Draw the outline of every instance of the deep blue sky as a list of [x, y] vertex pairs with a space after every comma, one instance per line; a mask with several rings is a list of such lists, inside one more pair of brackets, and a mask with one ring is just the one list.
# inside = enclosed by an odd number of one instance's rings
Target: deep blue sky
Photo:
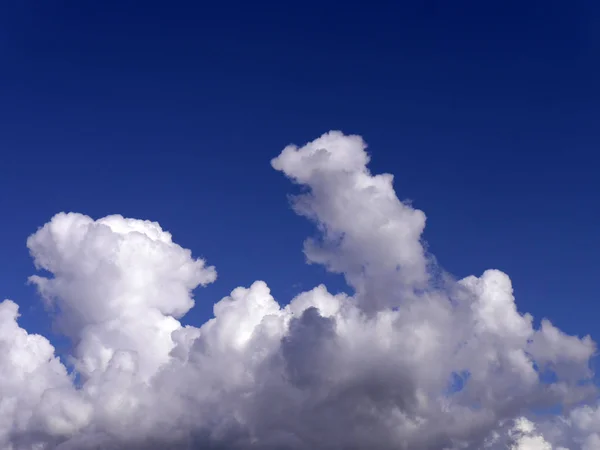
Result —
[[429, 219], [425, 237], [444, 268], [461, 277], [494, 267], [506, 271], [513, 280], [520, 310], [550, 318], [568, 332], [600, 336], [598, 313], [600, 182], [598, 171], [600, 140], [600, 16], [596, 1], [511, 1], [277, 2], [34, 1], [4, 2], [0, 9], [0, 205], [1, 211], [0, 294], [22, 304], [24, 324], [33, 331], [49, 332], [42, 309], [26, 279], [35, 270], [25, 247], [26, 238], [58, 211], [77, 211], [97, 217], [112, 213], [159, 221], [179, 242], [218, 267], [219, 281], [197, 295], [199, 306], [189, 321], [204, 321], [214, 302], [237, 286], [264, 278], [280, 301], [323, 280], [339, 288], [339, 279], [325, 276], [321, 268], [305, 266], [300, 244], [313, 228], [290, 211], [286, 197], [294, 188], [270, 167], [269, 161], [289, 142], [302, 144], [333, 128], [363, 135], [371, 147], [374, 171], [395, 173], [397, 193], [425, 211]]

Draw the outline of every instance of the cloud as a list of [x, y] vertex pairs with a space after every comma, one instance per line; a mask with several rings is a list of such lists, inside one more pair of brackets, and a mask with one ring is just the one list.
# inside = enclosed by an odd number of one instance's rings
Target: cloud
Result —
[[86, 216], [71, 213], [58, 215], [28, 239], [27, 244], [37, 268], [52, 272], [53, 277], [31, 276], [30, 281], [36, 285], [48, 305], [57, 308], [60, 329], [77, 343], [75, 355], [78, 371], [88, 378], [95, 372], [105, 372], [116, 350], [135, 351], [138, 374], [148, 379], [166, 362], [173, 347], [171, 333], [181, 326], [176, 319], [182, 316], [195, 305], [190, 293], [197, 286], [213, 282], [217, 278], [214, 267], [206, 267], [204, 261], [191, 258], [191, 252], [173, 243], [170, 234], [164, 231], [155, 223], [111, 216], [95, 221]]
[[[333, 294], [320, 285], [291, 299], [276, 301], [263, 281], [237, 288], [214, 305], [214, 317], [198, 327], [184, 326], [178, 321], [194, 306], [193, 290], [216, 280], [216, 270], [178, 245], [157, 223], [111, 216], [96, 220], [80, 214], [58, 214], [29, 238], [27, 244], [37, 268], [48, 274], [31, 276], [58, 327], [74, 343], [68, 369], [59, 361], [50, 342], [17, 326], [18, 306], [9, 299], [0, 304], [0, 448], [9, 450], [170, 448], [251, 449], [513, 449], [517, 450], [600, 449], [600, 412], [592, 402], [596, 395], [589, 363], [596, 350], [592, 338], [568, 336], [546, 320], [535, 330], [531, 316], [518, 312], [509, 277], [497, 269], [456, 281], [435, 264], [422, 245], [426, 214], [397, 199], [391, 174], [372, 175], [368, 168], [369, 158], [363, 138], [332, 131], [302, 147], [288, 146], [271, 164], [300, 187], [301, 193], [292, 199], [293, 210], [315, 223], [319, 235], [304, 242], [306, 260], [343, 275], [355, 294]], [[562, 416], [538, 413], [547, 408], [564, 411]]]
[[552, 450], [552, 445], [544, 439], [544, 437], [536, 433], [535, 425], [530, 421], [522, 417], [516, 420], [513, 428], [509, 433], [510, 438], [511, 436], [513, 442], [511, 446], [511, 450]]

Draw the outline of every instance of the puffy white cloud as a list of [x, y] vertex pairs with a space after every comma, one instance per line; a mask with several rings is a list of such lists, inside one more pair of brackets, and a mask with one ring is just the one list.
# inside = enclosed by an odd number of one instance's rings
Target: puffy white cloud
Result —
[[37, 267], [51, 272], [53, 277], [31, 276], [30, 281], [36, 284], [44, 299], [59, 310], [58, 318], [61, 329], [77, 343], [76, 356], [78, 370], [86, 376], [91, 376], [96, 370], [105, 371], [116, 350], [136, 351], [140, 373], [148, 379], [166, 361], [173, 346], [170, 334], [181, 326], [175, 318], [183, 316], [194, 304], [190, 292], [200, 284], [204, 285], [215, 280], [216, 273], [213, 267], [206, 267], [203, 260], [191, 258], [191, 252], [173, 243], [170, 234], [163, 231], [157, 223], [128, 219], [118, 216], [111, 216], [95, 221], [83, 215], [60, 213], [28, 239], [27, 244]]
[[511, 450], [552, 450], [552, 445], [544, 439], [544, 437], [536, 433], [535, 425], [529, 420], [523, 417], [519, 417], [509, 434], [513, 441], [511, 446]]
[[[333, 131], [302, 147], [288, 146], [271, 164], [304, 189], [293, 201], [295, 211], [315, 222], [320, 236], [306, 241], [304, 249], [308, 261], [344, 275], [355, 294], [333, 294], [321, 285], [288, 301], [276, 301], [263, 281], [237, 288], [214, 305], [214, 318], [201, 325], [183, 327], [178, 320], [195, 305], [191, 291], [216, 279], [216, 270], [178, 245], [156, 223], [112, 216], [97, 220], [78, 214], [59, 214], [29, 238], [27, 244], [37, 267], [49, 274], [31, 276], [47, 306], [54, 309], [58, 328], [73, 341], [72, 374], [61, 364], [49, 342], [18, 327], [16, 304], [8, 300], [0, 304], [0, 445], [7, 449], [235, 448], [286, 449], [479, 449], [600, 449], [600, 412], [593, 406], [572, 407], [595, 396], [589, 363], [596, 349], [593, 340], [566, 335], [547, 321], [534, 330], [531, 316], [518, 312], [509, 277], [496, 269], [458, 281], [441, 275], [420, 240], [426, 222], [424, 213], [397, 199], [390, 174], [372, 175], [367, 168], [369, 158], [363, 139]], [[564, 407], [565, 417], [535, 418], [539, 409]]]
[[414, 289], [423, 288], [428, 280], [427, 261], [420, 238], [425, 225], [425, 214], [399, 201], [392, 186], [393, 176], [389, 174], [371, 175], [367, 167], [369, 160], [364, 141], [358, 136], [346, 136], [333, 130], [301, 148], [290, 145], [271, 163], [274, 168], [283, 172], [292, 180], [309, 188], [308, 192], [294, 198], [294, 208], [297, 213], [313, 220], [318, 226], [321, 232], [320, 240], [307, 239], [304, 250], [308, 261], [325, 265], [331, 271], [344, 274], [348, 282], [354, 289], [363, 309], [370, 310], [392, 305], [398, 301], [398, 296], [390, 297], [389, 292], [402, 291], [402, 297], [409, 296]]

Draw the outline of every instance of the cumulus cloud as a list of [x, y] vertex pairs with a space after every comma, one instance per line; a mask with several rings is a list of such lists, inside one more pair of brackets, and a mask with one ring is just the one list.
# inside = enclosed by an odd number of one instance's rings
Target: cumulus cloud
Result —
[[273, 299], [267, 284], [259, 280], [248, 287], [238, 287], [214, 305], [214, 317], [202, 325], [184, 327], [178, 320], [194, 306], [193, 289], [216, 281], [216, 269], [178, 245], [157, 223], [111, 216], [96, 220], [80, 214], [57, 214], [26, 241], [36, 267], [46, 272], [31, 277], [58, 328], [74, 345], [66, 368], [46, 338], [28, 333], [18, 326], [18, 306], [9, 299], [0, 304], [0, 448], [12, 450], [163, 448], [186, 449], [401, 449], [422, 450], [485, 449], [544, 450], [600, 449], [600, 415], [589, 363], [596, 349], [592, 338], [569, 336], [545, 319], [537, 330], [530, 315], [518, 311], [509, 277], [496, 269], [455, 281], [438, 267], [422, 245], [426, 214], [397, 199], [390, 174], [372, 175], [368, 168], [369, 158], [363, 138], [332, 131], [301, 147], [289, 145], [270, 164], [299, 186], [302, 192], [291, 200], [295, 211], [315, 223], [318, 235], [305, 241], [306, 260], [343, 275], [354, 294], [331, 294], [323, 284], [292, 299]]
[[532, 422], [525, 418], [521, 417], [516, 420], [513, 428], [509, 433], [510, 436], [513, 442], [511, 446], [511, 450], [552, 450], [552, 445], [544, 439], [544, 437], [535, 433], [535, 426]]

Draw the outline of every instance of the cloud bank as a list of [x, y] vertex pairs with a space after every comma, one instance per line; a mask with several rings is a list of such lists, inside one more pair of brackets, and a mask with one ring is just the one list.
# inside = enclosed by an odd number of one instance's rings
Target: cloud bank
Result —
[[59, 213], [29, 238], [27, 245], [37, 268], [45, 274], [31, 276], [58, 329], [74, 344], [66, 369], [47, 338], [29, 333], [18, 325], [18, 305], [9, 299], [0, 303], [0, 448], [8, 450], [131, 449], [408, 449], [415, 450], [502, 449], [525, 450], [567, 449], [600, 450], [600, 411], [589, 365], [597, 347], [590, 337], [567, 336], [546, 319], [536, 330], [529, 315], [518, 312], [509, 277], [496, 269], [457, 281], [443, 271], [425, 251], [421, 237], [427, 220], [424, 213], [397, 199], [391, 174], [372, 175], [363, 138], [332, 131], [302, 147], [288, 146], [270, 164], [302, 189], [292, 202], [295, 211], [316, 224], [317, 236], [304, 242], [305, 259], [344, 276], [354, 295], [334, 294], [321, 285], [294, 298], [275, 301], [263, 280], [234, 290], [214, 305], [214, 318], [196, 328], [178, 322], [194, 305], [192, 290], [216, 281], [216, 269], [181, 247], [157, 223], [111, 216], [95, 220], [81, 214]]

